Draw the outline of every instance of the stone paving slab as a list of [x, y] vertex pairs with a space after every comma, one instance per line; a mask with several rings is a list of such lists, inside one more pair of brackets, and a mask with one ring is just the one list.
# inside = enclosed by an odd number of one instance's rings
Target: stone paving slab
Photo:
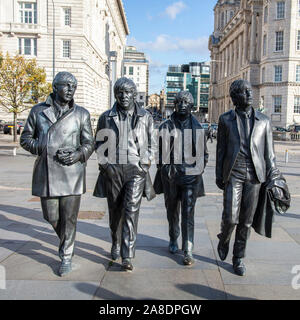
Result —
[[[66, 300], [64, 299], [72, 300], [91, 300], [93, 297], [98, 287], [99, 283], [97, 282], [89, 282], [67, 281], [45, 281], [23, 280], [8, 280], [6, 283], [6, 290], [0, 290], [0, 300]], [[80, 285], [81, 290], [77, 290], [79, 285]]]
[[[119, 271], [117, 266], [108, 271], [99, 288], [95, 296], [96, 299], [169, 299], [173, 300], [178, 299], [190, 300], [197, 299], [225, 299], [225, 294], [223, 291], [210, 287], [205, 273], [203, 270], [185, 270], [163, 269], [153, 271], [150, 269], [138, 269], [131, 273]], [[119, 286], [121, 282], [123, 286]]]
[[247, 300], [251, 299], [268, 300], [300, 300], [300, 290], [294, 290], [291, 286], [277, 285], [250, 285], [225, 285], [225, 289], [227, 293], [227, 299], [234, 300]]
[[224, 285], [234, 284], [249, 285], [254, 285], [256, 284], [268, 286], [269, 285], [291, 285], [291, 281], [294, 276], [291, 272], [294, 265], [297, 265], [297, 260], [289, 262], [275, 263], [271, 262], [259, 261], [252, 259], [249, 256], [245, 261], [247, 272], [246, 276], [241, 277], [234, 274], [230, 259], [223, 262], [219, 262], [220, 270], [222, 278]]
[[74, 256], [72, 263], [73, 272], [63, 277], [58, 276], [58, 271], [60, 263], [60, 259], [52, 251], [51, 253], [44, 251], [43, 255], [39, 253], [33, 254], [23, 254], [19, 253], [13, 255], [0, 264], [6, 268], [6, 276], [7, 280], [21, 280], [66, 281], [96, 281], [100, 282], [101, 278], [103, 277], [110, 260], [105, 257], [94, 255], [92, 260], [88, 254], [84, 255], [84, 254]]

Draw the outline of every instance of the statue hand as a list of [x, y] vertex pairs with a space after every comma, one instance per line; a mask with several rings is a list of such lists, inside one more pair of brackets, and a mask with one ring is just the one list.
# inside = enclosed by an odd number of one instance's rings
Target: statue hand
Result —
[[104, 173], [108, 178], [112, 179], [114, 177], [115, 173], [114, 168], [113, 166], [109, 164], [106, 169]]
[[217, 185], [219, 189], [224, 190], [225, 189], [225, 185], [223, 181], [219, 179], [216, 179], [216, 185]]
[[82, 155], [80, 151], [75, 151], [60, 157], [60, 160], [64, 165], [68, 165], [69, 166], [76, 163], [77, 162], [81, 159], [81, 155]]

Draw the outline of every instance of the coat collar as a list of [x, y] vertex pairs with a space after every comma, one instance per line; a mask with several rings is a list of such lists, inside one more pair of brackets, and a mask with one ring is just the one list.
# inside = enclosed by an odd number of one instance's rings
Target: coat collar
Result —
[[[43, 110], [43, 112], [49, 120], [53, 123], [57, 122], [57, 119], [55, 115], [54, 108], [54, 96], [52, 92], [47, 98], [45, 102], [45, 103], [48, 107], [47, 108]], [[60, 119], [64, 118], [65, 116], [69, 114], [74, 110], [76, 106], [74, 102], [74, 99], [72, 99], [69, 104], [70, 108], [68, 112], [61, 118]]]
[[[146, 112], [143, 108], [142, 109], [136, 101], [135, 103], [135, 111], [137, 116], [141, 117], [145, 115], [146, 113]], [[115, 103], [110, 111], [108, 115], [110, 117], [116, 117], [118, 115], [117, 110], [117, 103]]]
[[[253, 106], [252, 109], [254, 112], [255, 120], [261, 120], [263, 118], [261, 113], [259, 111], [255, 110], [254, 110]], [[236, 112], [233, 108], [232, 110], [231, 108], [229, 116], [232, 121], [236, 119]]]

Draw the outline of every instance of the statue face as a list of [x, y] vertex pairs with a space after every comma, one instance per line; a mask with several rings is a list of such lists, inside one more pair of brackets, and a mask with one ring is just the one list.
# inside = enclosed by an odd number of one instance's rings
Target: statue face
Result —
[[134, 103], [135, 93], [133, 89], [129, 87], [122, 87], [124, 88], [120, 88], [116, 93], [116, 95], [115, 97], [119, 106], [123, 109], [126, 110], [130, 110], [134, 107]]
[[55, 84], [55, 86], [54, 90], [56, 97], [56, 99], [64, 103], [66, 103], [70, 102], [73, 98], [77, 87], [75, 82], [71, 79], [63, 79], [59, 81]]
[[179, 99], [175, 105], [175, 111], [178, 115], [182, 116], [186, 116], [190, 114], [192, 106], [192, 105], [187, 97], [183, 97]]
[[247, 82], [245, 82], [241, 87], [237, 93], [235, 93], [234, 103], [238, 109], [244, 110], [248, 108], [252, 105], [253, 102], [252, 89], [251, 85]]

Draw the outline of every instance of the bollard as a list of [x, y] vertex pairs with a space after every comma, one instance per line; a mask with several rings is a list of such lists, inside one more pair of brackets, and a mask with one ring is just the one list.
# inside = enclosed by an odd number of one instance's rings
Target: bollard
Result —
[[17, 151], [17, 147], [14, 147], [13, 150], [13, 156], [16, 156], [17, 152], [15, 151]]
[[285, 154], [285, 163], [288, 163], [288, 149], [286, 149]]

